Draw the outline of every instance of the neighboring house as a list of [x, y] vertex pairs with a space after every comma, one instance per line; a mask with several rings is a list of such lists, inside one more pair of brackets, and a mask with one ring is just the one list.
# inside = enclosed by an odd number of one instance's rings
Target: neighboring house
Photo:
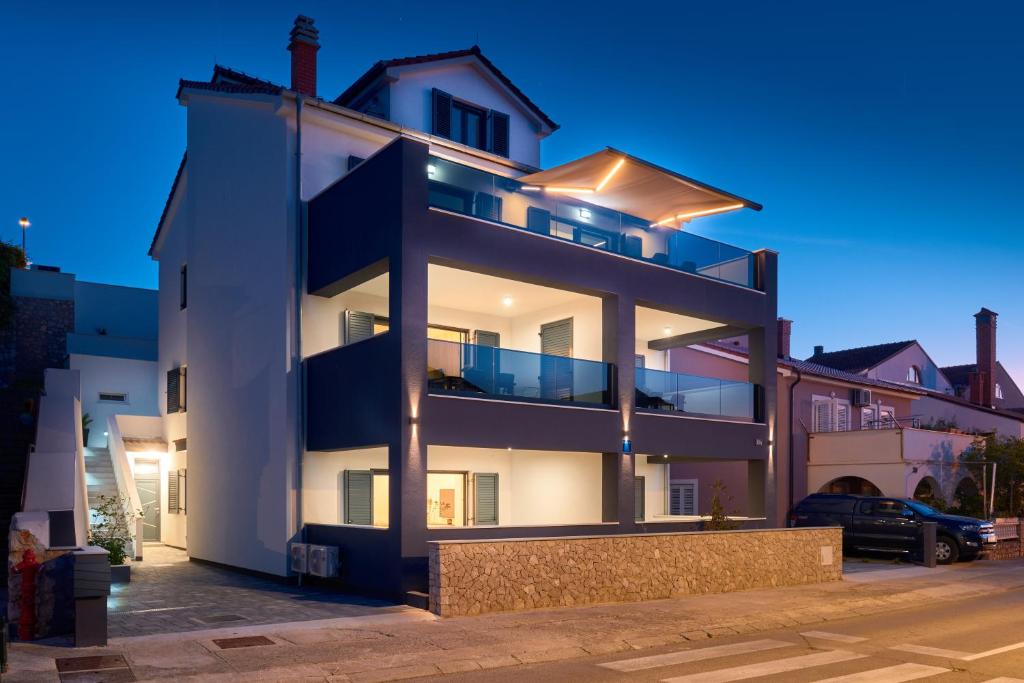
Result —
[[906, 341], [828, 352], [821, 346], [815, 346], [815, 353], [808, 361], [846, 372], [923, 389], [926, 394], [915, 403], [915, 415], [925, 424], [951, 426], [972, 433], [993, 433], [1006, 437], [1020, 438], [1024, 433], [1024, 394], [996, 358], [997, 314], [983, 307], [975, 316], [976, 340], [976, 364], [940, 368], [928, 355], [918, 341]]
[[[779, 509], [786, 511], [808, 494], [816, 492], [843, 492], [951, 500], [957, 487], [975, 486], [968, 468], [957, 463], [959, 455], [974, 445], [975, 437], [923, 429], [914, 416], [917, 402], [927, 396], [925, 390], [843, 371], [789, 357], [792, 321], [778, 320], [778, 429], [776, 437]], [[687, 499], [696, 503], [685, 511], [703, 515], [709, 514], [716, 481], [725, 485], [720, 497], [727, 513], [746, 515], [746, 463], [714, 464], [692, 461], [672, 464], [670, 486], [680, 486]], [[670, 368], [676, 372], [739, 379], [747, 372], [748, 340], [739, 337], [712, 344], [699, 345], [670, 351]]]
[[[163, 440], [188, 482], [187, 551], [191, 557], [277, 575], [288, 574], [288, 543], [301, 539], [340, 547], [345, 585], [394, 597], [426, 589], [427, 543], [436, 539], [610, 534], [688, 528], [667, 479], [671, 461], [689, 457], [745, 463], [749, 515], [775, 523], [774, 480], [776, 253], [751, 252], [691, 235], [683, 229], [693, 218], [760, 205], [611, 148], [541, 171], [540, 142], [558, 126], [477, 49], [379, 62], [333, 102], [316, 97], [317, 29], [301, 16], [292, 31], [292, 84], [287, 88], [218, 66], [209, 81], [181, 81], [177, 98], [187, 109], [187, 147], [149, 252], [159, 263]], [[752, 339], [749, 370], [735, 381], [680, 376], [668, 367], [669, 349], [740, 334]]]
[[157, 348], [157, 294], [155, 290], [78, 281], [73, 274], [60, 272], [57, 268], [34, 266], [30, 269], [11, 269], [11, 294], [15, 297], [18, 357], [15, 363], [20, 372], [41, 374], [45, 368], [66, 368], [80, 371], [82, 413], [90, 416], [92, 423], [86, 447], [106, 448], [106, 422], [111, 415], [157, 415], [157, 383], [156, 370]]

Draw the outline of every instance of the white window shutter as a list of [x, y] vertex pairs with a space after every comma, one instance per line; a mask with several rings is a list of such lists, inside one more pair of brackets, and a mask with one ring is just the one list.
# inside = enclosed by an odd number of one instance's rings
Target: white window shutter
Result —
[[830, 401], [817, 401], [813, 403], [812, 431], [817, 432], [828, 432], [832, 431], [832, 406]]
[[843, 402], [836, 402], [836, 416], [834, 428], [835, 431], [848, 431], [850, 427], [850, 404]]

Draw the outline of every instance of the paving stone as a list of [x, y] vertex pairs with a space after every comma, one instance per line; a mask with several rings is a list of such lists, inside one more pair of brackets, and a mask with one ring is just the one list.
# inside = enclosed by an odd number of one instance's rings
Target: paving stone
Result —
[[480, 664], [474, 660], [470, 659], [462, 660], [444, 662], [440, 662], [436, 665], [442, 674], [451, 674], [479, 670], [481, 669]]
[[422, 664], [402, 667], [382, 669], [348, 675], [353, 683], [384, 683], [392, 681], [436, 675], [440, 672], [437, 666]]
[[503, 655], [499, 656], [489, 656], [476, 659], [482, 669], [493, 669], [520, 665], [521, 661], [510, 655]]

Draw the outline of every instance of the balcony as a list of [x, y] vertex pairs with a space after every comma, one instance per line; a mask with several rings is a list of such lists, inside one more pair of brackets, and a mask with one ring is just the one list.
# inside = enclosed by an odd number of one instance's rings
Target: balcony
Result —
[[430, 392], [479, 397], [498, 397], [502, 399], [565, 403], [604, 407], [613, 406], [614, 366], [607, 363], [437, 339], [428, 339], [428, 386]]
[[642, 368], [636, 368], [636, 407], [641, 409], [656, 410], [751, 421], [754, 420], [755, 384]]
[[429, 205], [434, 208], [479, 218], [599, 250], [748, 288], [755, 288], [755, 258], [749, 251], [660, 224], [563, 194], [439, 158], [430, 156], [427, 170], [429, 185]]

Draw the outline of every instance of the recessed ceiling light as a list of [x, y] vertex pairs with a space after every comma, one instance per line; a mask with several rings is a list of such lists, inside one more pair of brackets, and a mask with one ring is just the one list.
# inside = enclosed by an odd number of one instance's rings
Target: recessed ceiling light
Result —
[[429, 176], [433, 176], [436, 172], [436, 167], [432, 164], [428, 164], [427, 167], [427, 171]]
[[504, 296], [502, 299], [502, 304], [506, 307], [511, 307], [514, 303], [514, 299], [510, 296]]
[[666, 335], [670, 335], [672, 332], [672, 328], [669, 326], [665, 326], [663, 329], [663, 333]]

